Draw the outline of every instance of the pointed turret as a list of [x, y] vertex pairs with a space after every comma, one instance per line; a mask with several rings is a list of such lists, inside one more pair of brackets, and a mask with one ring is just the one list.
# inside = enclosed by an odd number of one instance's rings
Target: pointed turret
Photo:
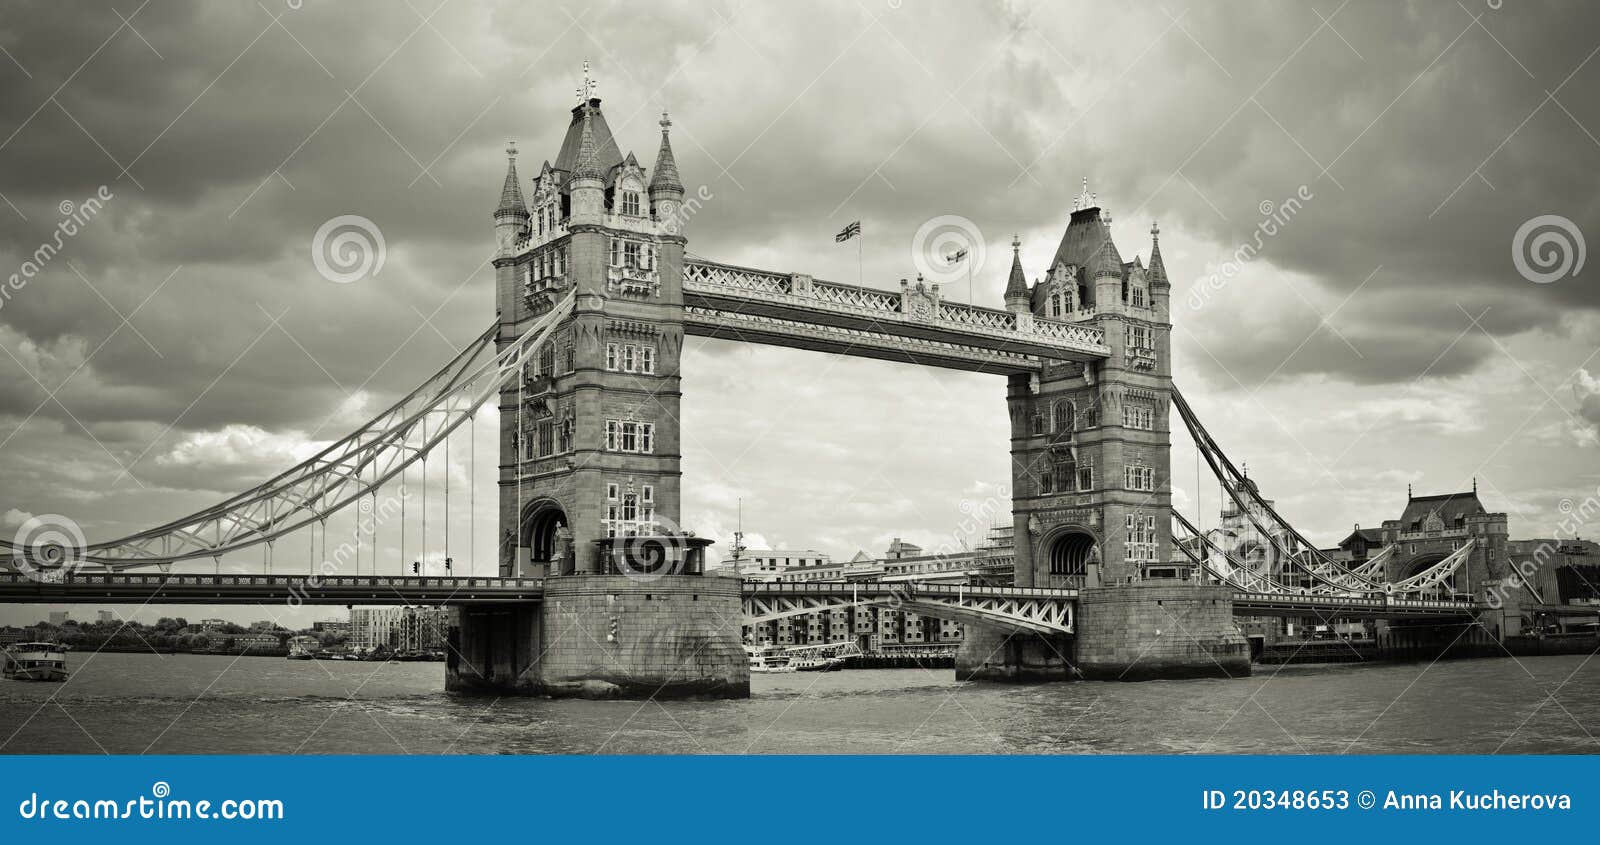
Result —
[[605, 212], [605, 180], [608, 169], [601, 163], [593, 125], [596, 106], [592, 101], [579, 106], [583, 113], [575, 159], [568, 184], [570, 219], [574, 224], [600, 222]]
[[593, 107], [585, 106], [579, 144], [572, 174], [574, 180], [586, 179], [603, 180], [606, 173], [599, 160], [599, 153], [592, 126]]
[[1169, 284], [1159, 246], [1159, 226], [1153, 222], [1150, 232], [1152, 237], [1152, 247], [1147, 275], [1153, 285], [1165, 285]]
[[515, 142], [509, 142], [506, 150], [508, 157], [508, 165], [499, 205], [495, 213], [496, 218], [503, 214], [519, 214], [524, 217], [528, 217], [528, 212], [521, 188], [515, 161], [517, 153]]
[[660, 146], [649, 185], [649, 191], [653, 199], [659, 194], [675, 192], [681, 197], [684, 190], [677, 167], [670, 142], [669, 133], [671, 122], [667, 112], [663, 111], [660, 123], [662, 133]]
[[1013, 260], [1004, 295], [1004, 299], [1009, 307], [1014, 300], [1026, 305], [1029, 298], [1029, 292], [1025, 274], [1020, 259], [1020, 238], [1014, 235], [1012, 244], [1013, 248]]
[[499, 204], [493, 216], [495, 223], [497, 242], [502, 253], [508, 253], [514, 249], [518, 241], [527, 238], [530, 233], [530, 216], [523, 195], [515, 162], [517, 150], [514, 142], [509, 142], [506, 150], [508, 157], [508, 166]]

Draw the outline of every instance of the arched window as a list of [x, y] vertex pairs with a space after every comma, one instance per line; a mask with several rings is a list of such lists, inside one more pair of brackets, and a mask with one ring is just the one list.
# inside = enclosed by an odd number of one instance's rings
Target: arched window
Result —
[[1075, 489], [1077, 468], [1074, 460], [1066, 459], [1056, 463], [1054, 470], [1055, 478], [1055, 488], [1062, 493], [1070, 492]]
[[1064, 400], [1057, 403], [1055, 407], [1055, 430], [1059, 433], [1069, 433], [1075, 430], [1075, 409], [1073, 403], [1069, 400]]
[[1046, 433], [1046, 428], [1048, 420], [1045, 414], [1042, 410], [1036, 410], [1033, 415], [1032, 422], [1032, 435], [1041, 435]]
[[1044, 470], [1039, 477], [1039, 486], [1041, 495], [1048, 495], [1053, 493], [1053, 478], [1050, 470]]
[[1062, 313], [1061, 293], [1052, 293], [1050, 297], [1050, 317], [1060, 317]]

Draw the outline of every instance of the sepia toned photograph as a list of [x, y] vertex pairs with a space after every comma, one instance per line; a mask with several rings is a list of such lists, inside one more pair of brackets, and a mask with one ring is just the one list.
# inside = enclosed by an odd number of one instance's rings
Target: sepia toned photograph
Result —
[[[1577, 2], [1310, 0], [1303, 2], [745, 2], [20, 0], [0, 12], [0, 754], [17, 756], [5, 823], [66, 830], [32, 767], [147, 755], [368, 756], [871, 755], [1318, 755], [1306, 766], [1255, 763], [1257, 775], [1319, 769], [1320, 755], [1592, 755], [1600, 744], [1600, 297], [1586, 242], [1600, 234], [1600, 8]], [[1383, 811], [1565, 811], [1582, 802], [1509, 779], [1482, 794], [1305, 781], [1253, 796], [1218, 780], [1160, 799], [1237, 818], [1264, 805]], [[245, 819], [355, 800], [323, 769], [270, 768], [286, 802], [235, 805]], [[117, 788], [160, 809], [228, 783], [154, 773]], [[385, 802], [436, 789], [424, 762], [396, 761]], [[463, 759], [448, 783], [517, 763]], [[945, 760], [928, 782], [982, 779]], [[1087, 778], [1126, 792], [1134, 774]]]

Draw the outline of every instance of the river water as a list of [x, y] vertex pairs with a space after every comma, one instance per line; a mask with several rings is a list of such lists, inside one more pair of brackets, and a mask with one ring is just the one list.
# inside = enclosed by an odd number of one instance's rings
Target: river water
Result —
[[1251, 679], [1010, 685], [955, 682], [952, 670], [897, 669], [754, 676], [750, 700], [716, 702], [602, 702], [453, 696], [442, 691], [444, 664], [299, 661], [259, 657], [71, 653], [65, 685], [0, 681], [0, 751], [7, 753], [360, 753], [364, 754], [819, 753], [1592, 753], [1600, 747], [1600, 662], [1576, 655], [1376, 665], [1262, 666]]

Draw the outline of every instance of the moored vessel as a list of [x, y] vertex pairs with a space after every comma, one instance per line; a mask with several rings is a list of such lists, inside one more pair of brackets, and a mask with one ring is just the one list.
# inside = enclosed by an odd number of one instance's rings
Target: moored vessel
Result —
[[24, 642], [8, 646], [4, 652], [3, 677], [16, 680], [65, 681], [68, 676], [65, 663], [65, 648], [58, 643], [38, 642]]

